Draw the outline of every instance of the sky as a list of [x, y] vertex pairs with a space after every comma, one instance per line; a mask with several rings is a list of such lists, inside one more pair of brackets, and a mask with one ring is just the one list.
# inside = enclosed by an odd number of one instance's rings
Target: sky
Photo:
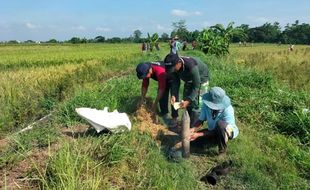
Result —
[[252, 27], [259, 26], [267, 22], [273, 23], [277, 21], [283, 27], [288, 23], [292, 24], [298, 19], [302, 23], [310, 23], [310, 0], [199, 0], [0, 0], [0, 41], [17, 40], [23, 41], [27, 40], [46, 41], [50, 39], [67, 40], [73, 37], [87, 38], [90, 39], [100, 35], [107, 38], [116, 37], [129, 37], [137, 29], [142, 32], [142, 37], [146, 36], [148, 32], [152, 34], [156, 32], [160, 34], [165, 33], [170, 34], [172, 30], [172, 23], [181, 20], [185, 20], [187, 27], [190, 31], [197, 29], [200, 30], [206, 27], [214, 25], [218, 23], [226, 25], [230, 22], [235, 22], [234, 26], [238, 26], [242, 24], [248, 24]]

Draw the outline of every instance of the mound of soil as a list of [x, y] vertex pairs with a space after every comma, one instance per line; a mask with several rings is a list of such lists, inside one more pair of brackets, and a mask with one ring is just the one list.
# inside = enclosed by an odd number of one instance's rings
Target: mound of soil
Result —
[[135, 114], [136, 117], [140, 123], [139, 127], [138, 125], [138, 130], [142, 132], [149, 132], [156, 140], [161, 133], [167, 133], [168, 131], [167, 127], [166, 127], [158, 122], [158, 119], [149, 111], [150, 109], [146, 106], [148, 105], [141, 105], [137, 110]]
[[150, 99], [147, 99], [145, 104], [138, 106], [138, 107], [135, 113], [135, 117], [139, 120], [139, 124], [137, 129], [142, 133], [147, 133], [151, 134], [152, 137], [157, 140], [157, 142], [163, 146], [177, 148], [181, 146], [180, 142], [181, 140], [180, 136], [176, 133], [169, 130], [168, 127], [164, 126], [164, 125], [159, 123], [157, 116], [153, 116], [155, 115], [149, 110], [151, 110], [152, 102]]

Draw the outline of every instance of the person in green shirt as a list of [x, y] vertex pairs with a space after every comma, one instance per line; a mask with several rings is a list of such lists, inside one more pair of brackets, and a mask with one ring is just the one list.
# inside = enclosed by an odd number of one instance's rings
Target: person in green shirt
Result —
[[178, 54], [178, 52], [181, 48], [181, 42], [180, 44], [178, 36], [175, 36], [172, 40], [170, 44], [170, 53], [173, 54]]
[[183, 99], [180, 104], [180, 108], [187, 109], [191, 118], [191, 127], [199, 115], [199, 110], [202, 105], [201, 100], [202, 95], [206, 93], [208, 88], [209, 81], [210, 75], [209, 77], [209, 72], [207, 64], [203, 63], [200, 59], [196, 58], [181, 56], [176, 55], [178, 54], [168, 54], [165, 58], [164, 62], [165, 62], [166, 73], [171, 76], [172, 80], [172, 87], [171, 94], [172, 92], [171, 101], [171, 105], [178, 101], [176, 98], [179, 93], [180, 81], [184, 81]]

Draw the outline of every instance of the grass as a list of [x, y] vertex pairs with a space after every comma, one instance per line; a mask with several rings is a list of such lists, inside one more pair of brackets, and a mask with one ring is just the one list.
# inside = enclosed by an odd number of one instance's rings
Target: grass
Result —
[[[310, 97], [307, 91], [289, 91], [289, 88], [284, 84], [279, 84], [270, 72], [268, 73], [259, 72], [250, 68], [238, 65], [229, 60], [210, 57], [203, 60], [210, 65], [211, 73], [217, 73], [213, 74], [210, 82], [211, 86], [219, 86], [223, 87], [232, 99], [232, 103], [235, 108], [240, 130], [240, 135], [235, 142], [231, 142], [232, 155], [232, 159], [237, 162], [239, 172], [226, 182], [230, 184], [234, 187], [236, 183], [240, 185], [238, 189], [242, 187], [246, 189], [259, 189], [263, 187], [270, 189], [308, 189], [309, 176], [310, 170], [309, 165], [310, 161], [309, 140], [309, 121], [310, 115], [301, 113], [302, 109], [309, 105]], [[197, 52], [190, 52], [189, 55], [195, 56]]]
[[[134, 74], [114, 78], [110, 80], [86, 80], [93, 72], [83, 72], [84, 66], [79, 76], [85, 77], [84, 85], [75, 86], [70, 93], [61, 103], [46, 99], [44, 103], [47, 107], [52, 106], [56, 111], [54, 117], [45, 128], [39, 128], [29, 132], [18, 139], [13, 147], [21, 144], [24, 148], [18, 148], [24, 156], [4, 164], [2, 168], [8, 168], [28, 156], [26, 152], [42, 145], [43, 149], [48, 147], [49, 142], [58, 142], [61, 146], [49, 158], [45, 167], [36, 169], [39, 180], [38, 184], [34, 186], [43, 189], [204, 189], [208, 188], [223, 189], [309, 189], [310, 179], [309, 122], [310, 114], [302, 111], [310, 106], [309, 91], [305, 88], [293, 91], [291, 86], [279, 79], [274, 70], [265, 71], [252, 65], [236, 63], [234, 55], [230, 58], [207, 57], [197, 51], [182, 52], [182, 54], [199, 57], [208, 64], [211, 75], [210, 86], [222, 86], [231, 98], [237, 117], [237, 124], [241, 133], [237, 138], [229, 142], [228, 159], [233, 160], [233, 171], [227, 176], [220, 179], [218, 185], [214, 187], [202, 183], [198, 180], [220, 161], [210, 149], [206, 154], [198, 155], [193, 154], [189, 160], [182, 160], [178, 163], [169, 161], [166, 156], [165, 149], [155, 142], [149, 134], [142, 134], [136, 130], [139, 125], [134, 115], [137, 100], [140, 95], [140, 89], [141, 81], [137, 80]], [[73, 130], [87, 123], [76, 115], [74, 109], [78, 107], [90, 107], [100, 109], [106, 106], [110, 107], [110, 111], [115, 109], [128, 113], [133, 124], [133, 130], [127, 133], [117, 134], [97, 134], [87, 131], [73, 138], [55, 133], [54, 129], [61, 130], [61, 127], [67, 127]], [[253, 53], [264, 48], [271, 52], [278, 52], [278, 48], [274, 46], [244, 47], [242, 51]], [[159, 57], [163, 58], [163, 53], [141, 56], [142, 60], [155, 60]], [[112, 73], [119, 71], [123, 67], [106, 62]], [[148, 95], [154, 97], [156, 93], [156, 84], [152, 82], [149, 91]], [[6, 149], [9, 156], [3, 158], [0, 163], [4, 163], [17, 154]], [[134, 62], [128, 63], [130, 70], [138, 63]], [[258, 64], [260, 59], [258, 55], [255, 60]], [[35, 133], [39, 129], [43, 131]]]
[[[184, 162], [178, 164], [169, 162], [160, 148], [148, 134], [142, 135], [135, 128], [138, 123], [134, 123], [134, 130], [130, 133], [115, 135], [90, 136], [86, 138], [80, 138], [72, 143], [65, 143], [55, 156], [51, 159], [46, 170], [46, 174], [42, 182], [44, 188], [51, 189], [57, 188], [66, 189], [86, 188], [87, 189], [112, 189], [116, 188], [135, 189], [160, 189], [164, 188], [173, 189], [193, 189], [197, 183], [190, 171], [188, 163]], [[75, 96], [61, 106], [59, 112], [60, 119], [58, 122], [62, 124], [67, 123], [68, 127], [74, 127], [80, 122], [84, 122], [75, 114], [74, 109], [80, 106], [99, 108], [107, 105], [111, 111], [116, 108], [122, 112], [132, 113], [134, 112], [139, 92], [140, 81], [136, 80], [135, 76], [126, 77], [112, 80], [102, 85], [99, 85], [92, 89], [85, 89], [77, 92]]]
[[310, 47], [302, 45], [297, 46], [293, 52], [288, 51], [288, 46], [283, 45], [281, 46], [259, 44], [252, 47], [239, 47], [233, 46], [231, 53], [230, 59], [233, 58], [235, 63], [252, 67], [265, 72], [270, 72], [274, 74], [276, 78], [284, 83], [288, 84], [292, 89], [297, 90], [303, 90], [301, 89], [310, 90], [310, 80], [309, 76], [310, 70], [310, 64], [309, 60], [310, 56]]
[[56, 104], [64, 100], [72, 94], [75, 88], [82, 86], [90, 82], [100, 82], [110, 77], [120, 73], [129, 72], [127, 68], [139, 60], [139, 50], [133, 45], [120, 45], [116, 46], [108, 45], [100, 46], [96, 45], [70, 46], [65, 45], [57, 46], [34, 46], [0, 46], [0, 53], [0, 67], [4, 67], [0, 73], [0, 106], [0, 136], [18, 129], [43, 116], [54, 108]]
[[65, 143], [55, 156], [51, 158], [46, 171], [46, 176], [43, 181], [44, 188], [49, 189], [103, 189], [161, 189], [165, 188], [172, 189], [193, 189], [196, 183], [192, 176], [187, 172], [181, 172], [188, 170], [188, 166], [184, 163], [177, 164], [168, 162], [156, 144], [150, 136], [142, 135], [135, 130], [130, 133], [111, 136], [90, 137], [86, 139], [81, 138], [73, 143]]
[[37, 127], [32, 130], [33, 131], [28, 131], [20, 134], [16, 134], [12, 136], [8, 140], [8, 145], [0, 151], [1, 156], [0, 159], [0, 170], [6, 168], [10, 168], [14, 166], [15, 164], [24, 159], [31, 154], [31, 151], [37, 148], [38, 149], [46, 148], [58, 140], [59, 133], [57, 129], [52, 126], [48, 126], [43, 128]]
[[[265, 127], [271, 121], [260, 122], [252, 117], [243, 117], [241, 116], [252, 113], [247, 112], [250, 108], [244, 107], [237, 108], [239, 123], [239, 127], [241, 132], [239, 137], [230, 143], [230, 153], [229, 158], [234, 161], [236, 172], [232, 173], [229, 177], [222, 180], [220, 186], [224, 188], [243, 189], [258, 189], [264, 187], [271, 189], [308, 189], [309, 171], [309, 153], [308, 149], [301, 146], [300, 142], [294, 138], [279, 134], [275, 131], [273, 127]], [[148, 175], [145, 177], [147, 181], [152, 179], [159, 182], [150, 186], [142, 182], [141, 188], [150, 188], [161, 189], [167, 187], [174, 189], [190, 189], [205, 188], [197, 181], [199, 177], [197, 173], [201, 174], [201, 168], [210, 167], [217, 163], [208, 161], [216, 159], [211, 156], [207, 156], [200, 158], [202, 163], [197, 163], [194, 159], [183, 163], [187, 169], [182, 168], [183, 172], [177, 172], [177, 174], [182, 173], [193, 180], [193, 186], [173, 185], [163, 181], [162, 176], [165, 176], [165, 180], [170, 180], [171, 174], [164, 174], [169, 169], [161, 170], [168, 167], [164, 164], [170, 165], [172, 164], [176, 167], [175, 171], [181, 171], [180, 164], [171, 163], [166, 160], [165, 155], [149, 136], [142, 137], [134, 132], [118, 136], [102, 136], [104, 142], [99, 142], [100, 146], [93, 142], [86, 142], [97, 148], [94, 154], [92, 151], [85, 154], [96, 155], [99, 160], [98, 164], [106, 165], [105, 172], [112, 171], [117, 173], [111, 174], [116, 181], [113, 186], [103, 186], [108, 189], [113, 188], [119, 188], [132, 189], [141, 187], [136, 183], [127, 181], [125, 183], [122, 175], [128, 173], [128, 171], [139, 171], [139, 169], [128, 168], [128, 158], [137, 159], [141, 162], [150, 161], [150, 167], [141, 165]], [[123, 81], [130, 81], [132, 85], [120, 88], [127, 92], [131, 92], [126, 96], [135, 97], [139, 94], [139, 82], [130, 77], [128, 78], [113, 80], [107, 84], [107, 88], [98, 87], [104, 89], [111, 94], [115, 94], [116, 101], [112, 101], [108, 98], [104, 96], [99, 96], [101, 90], [93, 89], [87, 95], [83, 92], [79, 93], [76, 97], [65, 106], [73, 105], [71, 109], [77, 106], [77, 102], [92, 107], [91, 105], [101, 106], [91, 101], [95, 100], [112, 107], [121, 105], [114, 102], [120, 102], [123, 93], [114, 93], [119, 89], [113, 88], [114, 84], [123, 84]], [[248, 94], [246, 92], [261, 88], [257, 88], [256, 79], [259, 83], [264, 77], [253, 73], [253, 83], [244, 83], [243, 90], [238, 88], [239, 94], [235, 94], [237, 90], [234, 91], [226, 86], [227, 91], [234, 97], [233, 102], [239, 102], [235, 99], [239, 98], [246, 102], [249, 99], [259, 98], [259, 96], [251, 97], [255, 92]], [[137, 152], [143, 156], [153, 149], [157, 151], [152, 156], [145, 158], [140, 158], [137, 154]], [[268, 90], [268, 83], [273, 88], [274, 82], [270, 77], [263, 86]], [[141, 182], [141, 176], [137, 175], [129, 179]], [[65, 120], [69, 120], [79, 122], [79, 118], [71, 116]], [[102, 182], [110, 178], [106, 176], [100, 180], [96, 177], [92, 178]], [[198, 164], [206, 165], [193, 170], [193, 166]], [[149, 146], [149, 144], [153, 144], [147, 151], [141, 149]], [[134, 104], [126, 104], [130, 106], [123, 111], [130, 109]], [[158, 174], [151, 174], [155, 168]], [[178, 178], [174, 183], [178, 183], [182, 179]], [[215, 64], [216, 67], [221, 67], [225, 65]], [[234, 75], [236, 80], [241, 75]], [[120, 170], [115, 171], [114, 165]], [[230, 73], [235, 71], [230, 67]], [[69, 155], [79, 155], [76, 152]], [[60, 186], [58, 182], [54, 187]], [[158, 160], [161, 156], [164, 160]], [[104, 182], [111, 185], [112, 182]], [[218, 75], [219, 79], [224, 76]], [[74, 111], [69, 109], [70, 114]], [[132, 139], [132, 135], [137, 135]]]

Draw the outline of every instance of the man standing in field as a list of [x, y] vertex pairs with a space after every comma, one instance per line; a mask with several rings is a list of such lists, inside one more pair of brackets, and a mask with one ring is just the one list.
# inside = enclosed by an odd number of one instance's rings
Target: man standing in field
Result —
[[183, 99], [180, 104], [180, 108], [184, 108], [187, 109], [191, 119], [191, 127], [196, 119], [199, 111], [199, 107], [201, 107], [201, 95], [207, 92], [209, 81], [209, 73], [207, 65], [197, 58], [186, 57], [180, 56], [180, 57], [176, 54], [168, 54], [164, 59], [166, 71], [169, 74], [167, 75], [172, 77], [172, 88], [171, 105], [178, 101], [177, 96], [178, 98], [180, 84], [180, 80], [184, 81]]
[[[157, 113], [158, 102], [159, 103], [161, 114], [166, 122], [168, 121], [168, 104], [169, 92], [172, 80], [168, 79], [165, 71], [165, 67], [163, 62], [145, 62], [147, 63], [142, 63], [138, 64], [136, 68], [137, 76], [139, 79], [143, 79], [142, 85], [141, 88], [141, 102], [144, 102], [147, 92], [149, 84], [149, 79], [151, 78], [156, 81], [158, 81], [158, 88], [157, 95], [152, 107], [152, 111], [154, 115]], [[171, 108], [172, 112], [171, 114], [173, 119], [172, 121], [176, 121], [176, 119], [178, 115], [177, 111]]]
[[170, 45], [171, 50], [170, 51], [171, 54], [178, 54], [178, 52], [181, 48], [181, 42], [180, 44], [179, 39], [177, 35], [176, 35], [171, 42]]
[[[227, 149], [227, 145], [228, 139], [233, 139], [237, 137], [239, 133], [238, 129], [235, 122], [234, 110], [231, 104], [230, 98], [228, 97], [223, 89], [219, 87], [212, 87], [209, 92], [203, 95], [203, 103], [200, 115], [198, 120], [195, 124], [191, 131], [191, 138], [190, 136], [191, 145], [201, 146], [210, 142], [214, 142], [218, 144], [219, 154], [225, 154]], [[206, 129], [199, 130], [203, 124], [206, 120], [208, 128]]]

